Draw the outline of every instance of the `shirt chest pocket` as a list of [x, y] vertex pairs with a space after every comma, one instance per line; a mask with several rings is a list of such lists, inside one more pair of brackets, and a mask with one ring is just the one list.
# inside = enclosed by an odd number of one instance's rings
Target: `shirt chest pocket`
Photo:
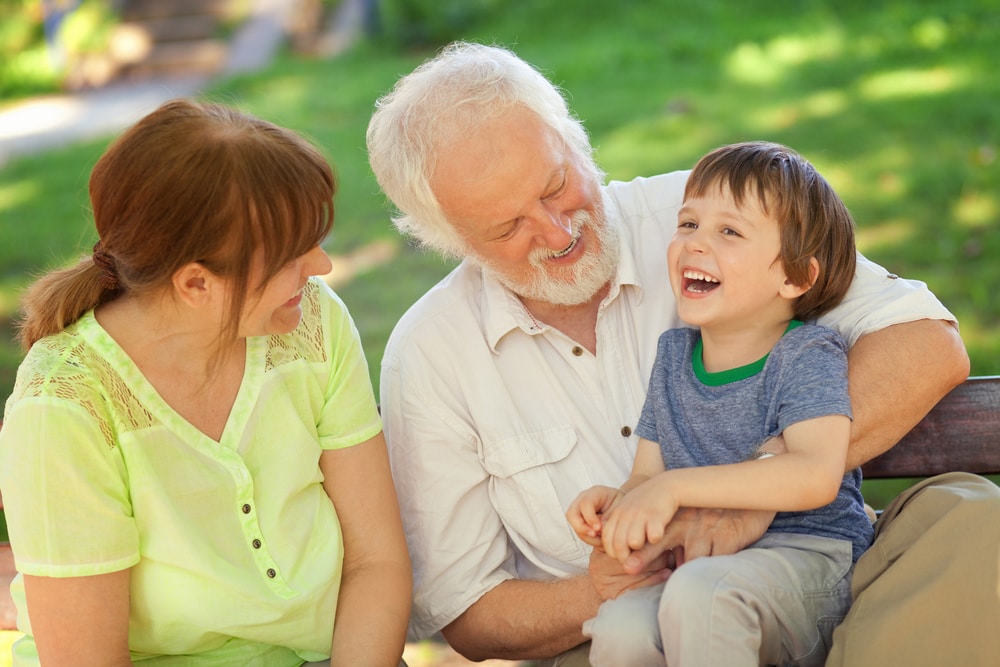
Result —
[[582, 560], [585, 568], [590, 549], [575, 536], [565, 517], [565, 511], [580, 491], [592, 485], [591, 477], [577, 447], [577, 433], [572, 427], [560, 427], [483, 442], [481, 455], [484, 468], [491, 476], [489, 487], [491, 501], [503, 521], [513, 543], [527, 558], [544, 567], [545, 558], [578, 564]]

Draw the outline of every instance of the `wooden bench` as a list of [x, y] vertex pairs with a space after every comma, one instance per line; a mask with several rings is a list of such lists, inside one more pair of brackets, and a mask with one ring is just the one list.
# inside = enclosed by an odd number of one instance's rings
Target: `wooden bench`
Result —
[[[915, 427], [892, 449], [863, 466], [864, 476], [869, 479], [890, 478], [921, 478], [951, 471], [964, 471], [987, 475], [1000, 473], [1000, 376], [971, 377], [943, 398], [919, 424]], [[0, 543], [0, 629], [14, 628], [15, 614], [9, 594], [9, 583], [14, 575], [13, 560], [9, 544]], [[0, 495], [0, 511], [3, 506]]]
[[1000, 376], [971, 377], [948, 394], [893, 448], [865, 464], [862, 469], [865, 479], [925, 477], [952, 471], [963, 471], [987, 475], [1000, 474]]

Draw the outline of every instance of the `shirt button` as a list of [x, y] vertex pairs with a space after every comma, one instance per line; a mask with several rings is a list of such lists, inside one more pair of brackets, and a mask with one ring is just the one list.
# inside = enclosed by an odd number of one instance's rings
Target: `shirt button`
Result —
[[251, 508], [250, 504], [243, 504], [241, 509], [244, 514], [248, 514], [251, 512]]
[[572, 349], [572, 355], [580, 357], [583, 353], [583, 349], [579, 346], [574, 346]]
[[632, 429], [628, 426], [623, 426], [621, 429], [621, 435], [625, 437], [629, 437], [632, 433]]
[[266, 572], [267, 577], [272, 579], [276, 577], [276, 572], [273, 568], [269, 568]]
[[252, 544], [253, 548], [258, 549], [260, 548], [262, 544], [260, 540], [255, 538], [252, 542]]

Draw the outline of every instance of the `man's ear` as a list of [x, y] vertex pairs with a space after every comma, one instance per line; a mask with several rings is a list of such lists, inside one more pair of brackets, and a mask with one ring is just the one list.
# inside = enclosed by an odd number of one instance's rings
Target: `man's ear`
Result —
[[217, 288], [217, 278], [201, 264], [197, 262], [189, 262], [173, 273], [172, 282], [176, 295], [185, 303], [192, 307], [196, 308], [207, 304], [212, 298], [212, 290]]
[[819, 266], [818, 261], [815, 257], [811, 257], [809, 267], [809, 280], [807, 284], [801, 285], [795, 285], [786, 277], [784, 283], [779, 292], [782, 297], [789, 299], [794, 299], [800, 296], [809, 290], [815, 283], [818, 277], [819, 271]]

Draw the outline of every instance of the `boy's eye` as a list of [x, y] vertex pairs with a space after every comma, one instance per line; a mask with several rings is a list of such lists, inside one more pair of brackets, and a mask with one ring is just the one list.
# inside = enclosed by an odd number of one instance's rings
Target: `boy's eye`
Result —
[[698, 225], [694, 222], [689, 220], [683, 220], [678, 222], [678, 228], [683, 229], [696, 229]]
[[728, 228], [724, 228], [722, 232], [724, 235], [733, 236], [734, 236], [738, 237], [742, 235], [737, 231], [731, 228], [727, 227]]

